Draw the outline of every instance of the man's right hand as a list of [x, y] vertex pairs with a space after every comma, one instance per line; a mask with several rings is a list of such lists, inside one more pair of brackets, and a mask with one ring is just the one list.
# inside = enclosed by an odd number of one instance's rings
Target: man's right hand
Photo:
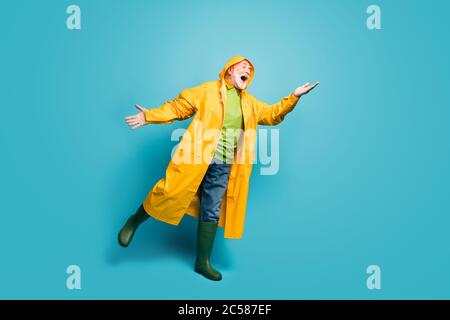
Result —
[[137, 104], [134, 106], [141, 111], [137, 114], [130, 116], [125, 117], [125, 119], [127, 123], [132, 129], [136, 129], [146, 124], [146, 122], [145, 113], [146, 109]]

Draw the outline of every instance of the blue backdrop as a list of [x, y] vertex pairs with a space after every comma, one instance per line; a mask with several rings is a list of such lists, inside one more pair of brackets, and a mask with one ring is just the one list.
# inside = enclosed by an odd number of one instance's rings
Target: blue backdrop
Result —
[[[30, 1], [2, 1], [0, 22], [1, 46], [1, 231], [0, 298], [150, 298], [154, 299], [247, 298], [287, 299], [320, 298], [450, 298], [449, 217], [449, 87], [448, 1], [329, 1], [168, 1], [120, 0]], [[256, 77], [249, 91], [263, 101], [273, 103], [307, 81], [321, 81], [321, 86], [303, 99], [280, 127], [280, 172], [275, 176], [261, 176], [256, 165], [251, 181], [244, 239], [224, 240], [220, 231], [213, 257], [225, 280], [213, 283], [194, 273], [196, 219], [186, 216], [178, 229], [154, 220], [142, 226], [128, 250], [116, 244], [116, 235], [126, 217], [134, 211], [156, 181], [163, 176], [174, 144], [169, 137], [174, 128], [187, 128], [188, 122], [150, 126], [131, 132], [122, 117], [135, 113], [134, 102], [153, 108], [177, 96], [182, 89], [215, 79], [225, 62], [235, 54], [247, 56], [256, 66]], [[366, 8], [374, 2], [382, 8], [382, 30], [368, 30]], [[80, 265], [82, 290], [66, 289], [67, 265]], [[67, 7], [74, 3], [81, 8], [81, 30], [66, 29]], [[380, 265], [382, 290], [369, 290], [366, 285], [368, 265]]]

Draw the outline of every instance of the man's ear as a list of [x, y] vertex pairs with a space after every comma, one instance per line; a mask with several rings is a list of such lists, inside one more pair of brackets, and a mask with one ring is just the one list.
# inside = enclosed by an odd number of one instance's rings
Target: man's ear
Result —
[[226, 74], [226, 75], [231, 76], [232, 73], [234, 69], [234, 66], [232, 66], [228, 68]]

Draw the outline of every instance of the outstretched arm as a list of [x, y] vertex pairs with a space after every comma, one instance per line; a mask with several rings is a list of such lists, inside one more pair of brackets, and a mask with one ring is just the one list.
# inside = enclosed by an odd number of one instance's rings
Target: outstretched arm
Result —
[[282, 122], [285, 116], [294, 109], [294, 108], [301, 96], [305, 95], [315, 88], [319, 84], [318, 82], [311, 86], [307, 83], [294, 90], [295, 91], [277, 103], [272, 105], [259, 101], [255, 99], [255, 104], [258, 120], [258, 124], [265, 125], [276, 125]]
[[134, 129], [138, 128], [146, 124], [161, 124], [170, 123], [176, 120], [183, 120], [191, 117], [196, 113], [197, 109], [195, 106], [193, 101], [195, 96], [193, 89], [182, 91], [178, 98], [167, 102], [158, 108], [150, 109], [146, 109], [137, 104], [136, 107], [140, 112], [134, 115], [126, 117], [125, 119], [128, 125]]

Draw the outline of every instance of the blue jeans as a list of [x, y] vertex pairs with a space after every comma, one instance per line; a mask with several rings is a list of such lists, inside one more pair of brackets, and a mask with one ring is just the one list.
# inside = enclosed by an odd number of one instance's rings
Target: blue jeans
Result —
[[223, 197], [227, 188], [231, 164], [221, 163], [218, 159], [213, 158], [204, 177], [200, 186], [200, 217], [201, 221], [210, 222], [218, 222], [221, 210], [221, 206]]

